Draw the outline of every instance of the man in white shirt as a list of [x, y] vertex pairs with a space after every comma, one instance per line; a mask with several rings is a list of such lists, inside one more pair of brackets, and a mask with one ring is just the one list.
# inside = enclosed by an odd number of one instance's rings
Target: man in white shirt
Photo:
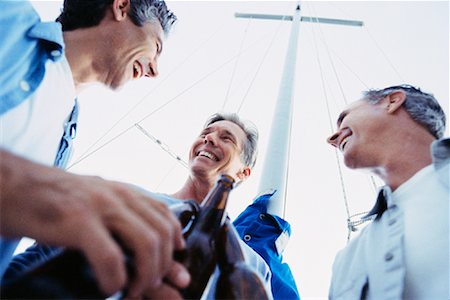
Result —
[[[130, 298], [139, 298], [149, 290], [177, 290], [172, 286], [181, 287], [188, 285], [189, 277], [184, 267], [172, 259], [174, 249], [182, 249], [184, 244], [179, 223], [165, 205], [120, 183], [107, 181], [95, 177], [74, 175], [50, 166], [55, 162], [55, 155], [61, 147], [60, 140], [66, 130], [70, 136], [73, 128], [65, 126], [68, 115], [73, 116], [76, 108], [70, 114], [76, 96], [85, 85], [98, 82], [115, 90], [132, 79], [158, 76], [157, 61], [162, 50], [163, 38], [176, 19], [162, 0], [131, 1], [127, 0], [96, 0], [82, 1], [66, 0], [57, 22], [42, 22], [29, 1], [0, 1], [0, 97], [0, 276], [2, 275], [13, 253], [19, 238], [26, 236], [48, 245], [63, 246], [82, 251], [92, 266], [101, 288], [107, 294], [112, 294], [127, 285]], [[136, 275], [127, 279], [123, 252], [113, 235], [118, 237], [134, 255], [136, 262]]]
[[368, 90], [362, 99], [352, 104], [340, 114], [337, 123], [338, 127], [337, 132], [328, 138], [328, 142], [339, 149], [343, 154], [345, 163], [349, 168], [368, 170], [381, 178], [387, 184], [380, 191], [375, 205], [367, 217], [375, 216], [374, 221], [370, 224], [338, 254], [335, 260], [329, 294], [329, 299], [449, 299], [449, 196], [450, 138], [442, 139], [445, 128], [445, 115], [441, 107], [433, 96], [409, 85], [401, 85], [378, 90]]

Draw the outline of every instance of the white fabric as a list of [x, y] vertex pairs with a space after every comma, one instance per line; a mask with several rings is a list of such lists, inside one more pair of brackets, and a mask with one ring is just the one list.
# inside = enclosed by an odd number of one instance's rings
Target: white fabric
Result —
[[404, 256], [406, 272], [405, 276], [404, 299], [448, 299], [449, 295], [448, 279], [449, 275], [449, 193], [440, 182], [432, 164], [419, 172], [412, 178], [399, 187], [392, 195], [393, 201], [404, 213]]
[[18, 155], [36, 162], [48, 165], [53, 164], [64, 129], [64, 123], [73, 108], [75, 96], [75, 88], [70, 67], [66, 59], [64, 58], [56, 62], [49, 60], [46, 64], [46, 72], [45, 77], [42, 83], [35, 93], [28, 99], [15, 108], [0, 116], [0, 147]]
[[[15, 154], [41, 164], [52, 165], [54, 161], [64, 129], [64, 123], [73, 108], [75, 96], [75, 89], [69, 64], [65, 57], [56, 62], [48, 60], [46, 64], [46, 71], [45, 76], [40, 86], [32, 96], [13, 109], [0, 116], [0, 148], [11, 152]], [[0, 271], [0, 277], [2, 276], [20, 240], [10, 240], [0, 237], [0, 252], [1, 256]]]
[[[393, 300], [406, 299], [410, 300], [449, 299], [449, 202], [450, 198], [449, 187], [448, 161], [437, 170], [437, 159], [434, 164], [424, 168], [404, 183], [393, 193], [390, 188], [386, 186], [381, 189], [380, 194], [386, 201], [388, 207], [381, 217], [370, 224], [337, 255], [333, 267], [333, 272], [329, 295], [329, 299], [360, 299], [365, 293], [365, 299], [374, 299]], [[441, 141], [441, 148], [448, 141]]]

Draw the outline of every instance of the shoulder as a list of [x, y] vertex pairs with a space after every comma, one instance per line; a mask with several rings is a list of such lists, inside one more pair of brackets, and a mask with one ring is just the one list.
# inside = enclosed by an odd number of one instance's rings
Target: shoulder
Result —
[[0, 72], [0, 84], [2, 88], [0, 91], [0, 115], [12, 108], [17, 106], [31, 96], [40, 85], [44, 77], [45, 71], [45, 65], [48, 60], [57, 61], [63, 57], [64, 44], [61, 26], [58, 22], [41, 22], [40, 18], [29, 1], [0, 1], [0, 43], [2, 46], [0, 50], [0, 61], [2, 61]]

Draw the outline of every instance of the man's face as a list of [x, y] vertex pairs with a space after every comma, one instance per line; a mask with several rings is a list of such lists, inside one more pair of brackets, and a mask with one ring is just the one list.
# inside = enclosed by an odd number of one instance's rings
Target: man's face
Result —
[[193, 144], [190, 151], [189, 164], [191, 172], [194, 176], [205, 176], [210, 181], [215, 181], [218, 176], [222, 174], [227, 174], [234, 177], [237, 182], [242, 171], [246, 168], [241, 160], [241, 155], [246, 137], [245, 132], [236, 124], [230, 121], [222, 120], [214, 123], [203, 129], [198, 137]]
[[377, 104], [371, 104], [364, 100], [357, 101], [349, 105], [340, 115], [337, 122], [337, 132], [328, 138], [327, 142], [340, 150], [343, 155], [346, 166], [350, 168], [367, 168], [376, 167], [380, 162], [385, 151], [384, 147], [383, 138], [389, 123], [386, 119], [388, 115], [385, 108], [385, 100], [383, 99]]
[[117, 89], [129, 81], [143, 77], [156, 77], [158, 74], [157, 65], [157, 61], [162, 50], [163, 42], [163, 31], [161, 25], [157, 22], [147, 23], [141, 27], [134, 25], [129, 17], [124, 20], [117, 23], [109, 40], [103, 50], [102, 59], [93, 68], [103, 70], [100, 72], [103, 83], [113, 89]]

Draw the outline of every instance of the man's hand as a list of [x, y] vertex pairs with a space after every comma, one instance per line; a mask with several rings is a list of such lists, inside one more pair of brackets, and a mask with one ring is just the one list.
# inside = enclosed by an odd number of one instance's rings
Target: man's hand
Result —
[[0, 234], [5, 237], [16, 238], [26, 236], [48, 245], [62, 246], [80, 250], [84, 253], [93, 268], [102, 290], [108, 294], [112, 294], [124, 287], [128, 280], [125, 268], [123, 251], [112, 236], [117, 237], [133, 255], [136, 266], [136, 273], [129, 285], [129, 295], [140, 295], [163, 286], [163, 277], [170, 277], [174, 286], [181, 287], [187, 284], [184, 280], [178, 281], [173, 278], [189, 279], [187, 272], [182, 266], [173, 261], [173, 251], [182, 249], [185, 245], [181, 233], [181, 226], [165, 204], [148, 197], [125, 184], [104, 180], [98, 177], [74, 175], [56, 168], [46, 167], [26, 160], [0, 149]]

